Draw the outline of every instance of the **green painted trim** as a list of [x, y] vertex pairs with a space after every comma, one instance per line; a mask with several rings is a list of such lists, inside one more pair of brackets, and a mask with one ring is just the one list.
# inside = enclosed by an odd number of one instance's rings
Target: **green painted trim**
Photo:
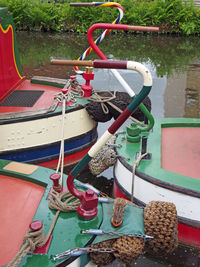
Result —
[[78, 162], [78, 163], [73, 169], [71, 172], [71, 174], [73, 177], [77, 177], [77, 175], [81, 173], [82, 170], [86, 167], [88, 163], [92, 158], [93, 157], [90, 157], [88, 153], [82, 158], [82, 160]]
[[[186, 118], [165, 118], [156, 120], [153, 132], [148, 132], [141, 134], [148, 136], [147, 152], [152, 153], [152, 160], [142, 160], [137, 168], [137, 170], [158, 180], [177, 186], [200, 192], [200, 180], [168, 171], [161, 168], [161, 128], [170, 127], [182, 127], [186, 126], [191, 127], [200, 127], [200, 119]], [[118, 154], [126, 158], [128, 158], [131, 160], [126, 160], [127, 164], [132, 167], [133, 163], [136, 159], [136, 153], [140, 152], [141, 148], [141, 142], [137, 143], [132, 143], [126, 142], [125, 133], [123, 134], [119, 134], [116, 143], [122, 145], [122, 147], [117, 149]]]
[[[133, 101], [128, 107], [128, 109], [134, 111], [138, 105], [141, 110], [145, 115], [148, 119], [148, 125], [146, 126], [142, 126], [138, 125], [138, 128], [143, 132], [148, 131], [153, 128], [154, 124], [154, 119], [152, 115], [143, 103], [142, 102], [139, 106], [139, 103], [143, 101], [144, 99], [149, 93], [152, 87], [150, 86], [143, 86], [142, 90], [140, 92], [137, 96], [137, 102], [134, 103], [134, 107], [133, 105]], [[132, 97], [135, 98], [136, 98], [136, 96]], [[130, 109], [129, 107], [130, 105]]]

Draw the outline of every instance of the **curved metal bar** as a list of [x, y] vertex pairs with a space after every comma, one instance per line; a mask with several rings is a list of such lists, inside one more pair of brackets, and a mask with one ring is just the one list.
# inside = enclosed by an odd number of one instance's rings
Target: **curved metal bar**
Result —
[[[128, 106], [112, 124], [108, 129], [101, 137], [92, 147], [84, 157], [73, 169], [68, 175], [67, 184], [69, 190], [73, 195], [81, 200], [81, 204], [83, 202], [86, 207], [87, 197], [84, 192], [80, 192], [74, 185], [74, 180], [79, 173], [86, 167], [88, 163], [100, 150], [119, 128], [128, 118], [149, 93], [152, 87], [152, 79], [151, 75], [149, 71], [145, 66], [140, 63], [132, 61], [118, 61], [98, 60], [87, 62], [95, 68], [119, 69], [126, 69], [136, 71], [141, 74], [144, 80], [144, 84], [142, 89], [137, 96], [132, 99], [132, 102]], [[87, 206], [94, 208], [98, 201], [94, 200], [94, 205], [90, 202]], [[71, 64], [79, 62], [80, 61], [72, 61], [74, 60], [69, 61], [65, 61]], [[83, 66], [83, 60], [81, 64]]]
[[[124, 14], [124, 10], [122, 6], [119, 4], [115, 2], [93, 2], [91, 3], [70, 3], [70, 6], [87, 6], [104, 7], [115, 7], [117, 8], [119, 12], [119, 16], [112, 22], [112, 24], [116, 24], [120, 22], [122, 19]], [[106, 29], [95, 41], [96, 44], [98, 45], [105, 37], [111, 31], [110, 29]], [[79, 60], [83, 60], [91, 53], [92, 49], [92, 48], [90, 45], [86, 51], [77, 59]], [[78, 67], [79, 66], [74, 66], [74, 70], [75, 70], [77, 74], [83, 74], [83, 70], [82, 72]]]
[[[119, 25], [114, 24], [116, 25], [105, 23], [99, 23], [92, 25], [89, 29], [87, 35], [88, 41], [90, 45], [96, 53], [100, 58], [105, 60], [107, 59], [105, 56], [96, 44], [93, 39], [93, 33], [95, 29], [110, 29], [125, 30], [144, 31], [158, 32], [159, 28], [158, 27], [154, 27], [138, 26], [121, 24]], [[154, 119], [152, 115], [148, 110], [142, 102], [139, 107], [148, 119], [149, 122], [147, 126], [137, 126], [139, 127], [141, 131], [148, 131], [153, 128], [154, 123]], [[129, 87], [124, 86], [125, 89], [130, 96], [135, 97], [133, 90]], [[122, 79], [124, 81], [120, 74], [115, 70], [113, 70], [113, 74], [118, 78]]]

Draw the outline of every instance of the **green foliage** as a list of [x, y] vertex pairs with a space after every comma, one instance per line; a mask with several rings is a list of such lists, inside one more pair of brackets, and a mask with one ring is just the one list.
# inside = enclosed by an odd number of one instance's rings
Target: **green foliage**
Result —
[[[70, 7], [68, 0], [0, 0], [0, 6], [7, 6], [13, 15], [15, 24], [17, 29], [28, 30], [57, 31], [64, 31], [81, 32], [85, 33], [92, 24], [100, 22], [112, 23], [118, 16], [118, 11], [116, 8], [102, 7]], [[119, 0], [118, 2], [123, 6], [125, 13], [122, 23], [127, 24], [147, 26], [159, 26], [162, 33], [178, 33], [186, 35], [196, 34], [200, 34], [200, 8], [195, 8], [193, 0], [166, 0], [157, 0], [153, 1], [145, 0]]]

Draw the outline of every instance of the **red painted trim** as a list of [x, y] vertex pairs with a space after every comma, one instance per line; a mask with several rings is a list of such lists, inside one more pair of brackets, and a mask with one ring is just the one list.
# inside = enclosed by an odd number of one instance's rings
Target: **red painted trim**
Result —
[[162, 168], [171, 172], [176, 173], [190, 177], [197, 178], [195, 179], [200, 179], [200, 152], [199, 154], [200, 148], [200, 144], [199, 140], [200, 134], [200, 128], [196, 127], [168, 127], [161, 129], [161, 166]]
[[[178, 223], [178, 239], [181, 244], [186, 245], [197, 248], [200, 248], [200, 229], [190, 226], [187, 225], [182, 223]], [[119, 198], [124, 198], [128, 200], [129, 200], [120, 190], [114, 181], [113, 192], [114, 198], [121, 197]]]
[[119, 61], [115, 60], [117, 61], [100, 60], [94, 60], [93, 63], [94, 64], [94, 68], [101, 68], [116, 69], [127, 69], [127, 61]]
[[113, 188], [113, 192], [114, 198], [123, 198], [127, 200], [130, 200], [120, 191], [115, 182], [114, 181]]
[[108, 132], [112, 134], [114, 134], [119, 128], [126, 120], [130, 115], [131, 115], [132, 111], [130, 111], [127, 107], [120, 115], [112, 124], [108, 129]]
[[14, 35], [12, 25], [9, 25], [6, 30], [3, 29], [1, 25], [0, 26], [0, 30], [1, 50], [0, 71], [1, 78], [0, 89], [0, 98], [4, 97], [4, 96], [12, 87], [22, 78], [19, 72], [16, 64], [14, 46]]
[[21, 77], [23, 78], [19, 80], [16, 82], [17, 83], [13, 85], [5, 94], [5, 96], [4, 94], [0, 100], [1, 102], [5, 99], [6, 99], [8, 95], [12, 93], [18, 86], [20, 86], [21, 83], [26, 80], [26, 79], [25, 75], [24, 77]]
[[93, 38], [93, 31], [96, 29], [105, 29], [110, 30], [114, 29], [121, 30], [126, 30], [143, 31], [151, 31], [158, 32], [160, 28], [156, 27], [136, 26], [132, 25], [120, 24], [114, 24], [102, 23], [98, 23], [93, 25], [89, 28], [87, 35], [87, 38], [90, 45], [97, 55], [102, 59], [107, 59], [100, 49], [98, 47], [94, 41]]
[[[87, 148], [74, 154], [70, 155], [64, 157], [64, 165], [65, 167], [69, 167], [69, 166], [73, 165], [81, 160], [87, 153], [91, 147], [91, 146]], [[52, 160], [44, 162], [37, 164], [37, 165], [52, 169], [56, 169], [58, 163], [58, 159], [54, 159], [56, 160]]]
[[3, 266], [9, 263], [13, 257], [17, 254], [23, 241], [25, 235], [34, 216], [45, 190], [45, 188], [39, 185], [22, 180], [11, 177], [0, 175], [0, 186], [1, 190], [0, 199], [0, 210], [1, 214], [0, 227], [1, 231], [0, 234], [1, 238], [0, 249], [0, 266]]
[[[51, 241], [53, 237], [52, 234], [47, 241], [44, 245], [44, 246], [37, 248], [32, 252], [30, 253], [35, 254], [47, 254], [49, 247], [51, 243]], [[46, 236], [43, 237], [46, 238]]]

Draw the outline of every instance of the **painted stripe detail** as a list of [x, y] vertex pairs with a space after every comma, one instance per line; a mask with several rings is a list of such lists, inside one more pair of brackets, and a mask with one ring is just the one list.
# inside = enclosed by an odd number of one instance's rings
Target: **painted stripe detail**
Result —
[[143, 88], [136, 97], [134, 97], [133, 101], [129, 104], [127, 108], [131, 111], [131, 113], [136, 109], [145, 98], [149, 93], [151, 89], [151, 86], [144, 86]]
[[18, 75], [21, 80], [22, 78], [22, 76], [21, 76], [17, 66], [15, 57], [14, 44], [14, 33], [13, 28], [11, 24], [10, 23], [5, 31], [0, 23], [0, 28], [3, 33], [6, 34], [8, 33], [11, 28], [12, 42], [12, 51], [13, 55], [12, 53], [15, 68]]
[[100, 138], [92, 147], [88, 152], [88, 155], [89, 153], [90, 157], [94, 157], [99, 151], [103, 146], [104, 145], [105, 145], [108, 140], [112, 137], [112, 133], [108, 132], [110, 131], [108, 129]]
[[71, 174], [74, 178], [75, 177], [79, 174], [81, 173], [81, 172], [85, 167], [91, 159], [92, 157], [87, 153], [81, 161], [75, 166], [71, 172]]
[[112, 134], [114, 134], [124, 122], [131, 114], [132, 113], [127, 107], [114, 122], [109, 128], [108, 131]]
[[[49, 159], [50, 158], [59, 156], [60, 148], [60, 142], [55, 142], [48, 145], [40, 146], [36, 146], [25, 149], [20, 149], [14, 150], [4, 153], [3, 151], [0, 156], [0, 159], [4, 159], [17, 161], [24, 162], [32, 162], [36, 160], [38, 161], [36, 162], [43, 162]], [[69, 154], [73, 154], [76, 151], [82, 147], [88, 146], [93, 142], [94, 142], [97, 137], [96, 127], [95, 129], [87, 133], [71, 138], [66, 139], [64, 145], [64, 151], [65, 155]]]
[[134, 70], [140, 73], [142, 76], [144, 80], [144, 86], [152, 86], [152, 77], [148, 69], [142, 64], [137, 62], [131, 61], [127, 61], [127, 69], [132, 70]]
[[94, 60], [94, 68], [100, 68], [115, 69], [127, 69], [127, 61], [116, 60], [114, 61], [110, 60], [112, 61], [104, 60]]
[[[117, 8], [119, 12], [119, 16], [111, 23], [113, 24], [118, 24], [122, 19], [124, 14], [124, 10], [122, 6], [120, 4], [113, 2], [93, 2], [93, 5], [96, 7], [115, 7]], [[108, 34], [111, 30], [110, 29], [106, 29], [95, 41], [95, 45], [96, 43], [98, 45]], [[86, 51], [77, 59], [79, 60], [83, 60], [89, 55], [93, 48], [90, 45]], [[78, 66], [75, 66], [74, 69], [75, 70], [77, 74], [83, 74], [83, 71], [79, 70]]]

